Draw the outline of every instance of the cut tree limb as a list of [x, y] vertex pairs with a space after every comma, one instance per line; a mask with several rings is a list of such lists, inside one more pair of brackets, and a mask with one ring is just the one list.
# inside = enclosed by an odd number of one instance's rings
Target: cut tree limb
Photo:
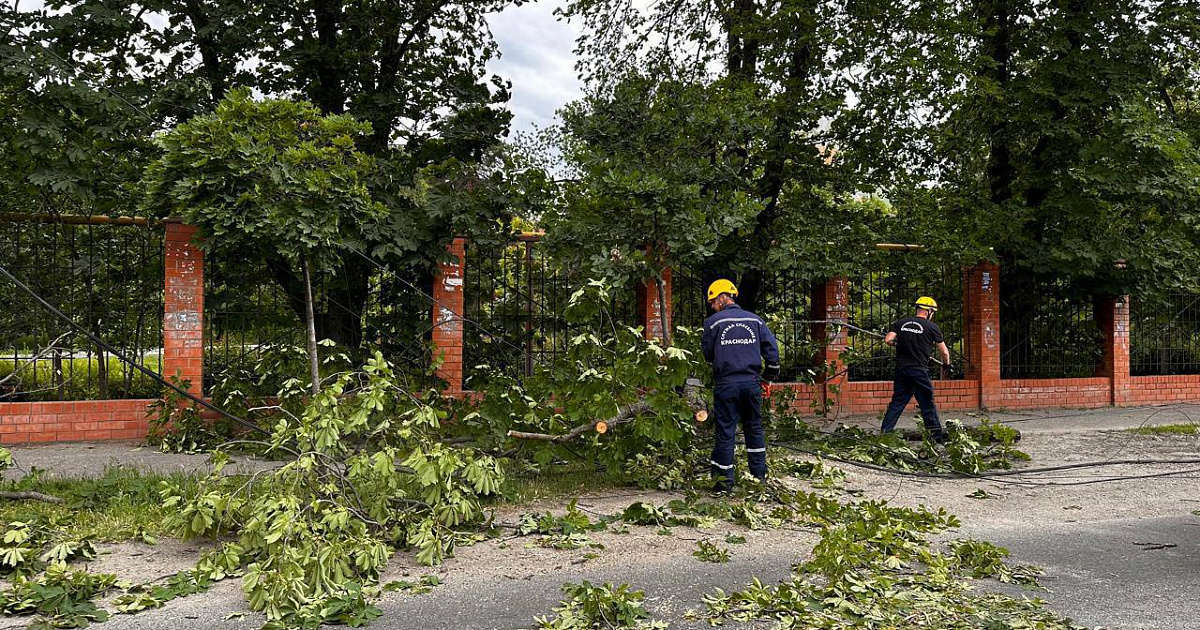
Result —
[[[651, 405], [643, 401], [636, 403], [624, 408], [618, 408], [618, 415], [606, 419], [600, 418], [593, 421], [578, 425], [565, 434], [551, 434], [510, 430], [507, 434], [510, 438], [547, 441], [558, 443], [570, 441], [586, 433], [596, 431], [597, 425], [603, 423], [607, 425], [607, 430], [611, 430], [617, 425], [631, 421], [641, 415], [653, 411]], [[691, 394], [687, 396], [687, 401], [694, 413], [694, 417], [699, 421], [703, 421], [707, 416], [706, 404], [697, 395]]]
[[64, 499], [34, 491], [0, 491], [0, 499], [9, 500], [34, 500], [58, 504], [64, 503]]

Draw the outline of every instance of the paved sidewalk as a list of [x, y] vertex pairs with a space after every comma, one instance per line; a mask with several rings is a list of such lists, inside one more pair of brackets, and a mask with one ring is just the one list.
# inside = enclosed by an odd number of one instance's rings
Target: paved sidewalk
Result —
[[[44, 471], [47, 476], [66, 478], [101, 476], [107, 468], [118, 466], [132, 466], [144, 471], [168, 474], [178, 472], [206, 472], [210, 470], [208, 454], [194, 454], [162, 453], [154, 447], [127, 442], [93, 442], [89, 443], [67, 443], [40, 445], [16, 445], [9, 447], [13, 455], [14, 467], [3, 472], [3, 479], [19, 479], [35, 467]], [[227, 467], [227, 472], [236, 474], [253, 472], [278, 465], [278, 463], [247, 456], [235, 456]]]
[[[1025, 433], [1058, 433], [1088, 431], [1118, 430], [1157, 425], [1191, 423], [1200, 423], [1200, 403], [1180, 403], [1160, 406], [1087, 409], [1062, 409], [1003, 411], [948, 411], [940, 413], [942, 420], [955, 419], [968, 424], [978, 424], [985, 418], [1011, 426]], [[878, 429], [882, 413], [870, 415], [862, 414], [842, 416], [821, 422], [835, 426], [840, 423], [870, 429]], [[903, 428], [916, 426], [916, 408], [914, 403], [906, 410], [898, 425]]]

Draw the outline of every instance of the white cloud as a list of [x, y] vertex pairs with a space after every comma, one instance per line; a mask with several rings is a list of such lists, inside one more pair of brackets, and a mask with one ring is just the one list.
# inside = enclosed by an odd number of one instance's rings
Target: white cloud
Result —
[[562, 0], [540, 0], [512, 8], [488, 17], [502, 56], [489, 64], [489, 70], [509, 80], [512, 84], [512, 97], [510, 107], [514, 115], [513, 129], [519, 131], [528, 131], [534, 126], [547, 126], [553, 122], [555, 111], [567, 103], [582, 97], [582, 87], [574, 68], [575, 56], [573, 49], [578, 32], [575, 27], [554, 17], [553, 10], [563, 4]]

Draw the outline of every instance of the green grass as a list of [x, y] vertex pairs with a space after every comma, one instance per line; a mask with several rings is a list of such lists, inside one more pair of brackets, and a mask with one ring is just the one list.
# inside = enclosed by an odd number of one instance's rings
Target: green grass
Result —
[[[5, 397], [4, 401], [29, 401], [60, 400], [58, 389], [53, 387], [54, 380], [52, 376], [53, 363], [49, 358], [38, 360], [34, 366], [22, 359], [13, 359], [11, 348], [6, 356], [0, 352], [0, 379], [9, 376], [15, 369], [19, 369], [21, 382], [16, 393]], [[98, 374], [99, 358], [62, 359], [63, 380], [61, 400], [88, 400], [99, 398]], [[154, 398], [160, 395], [162, 388], [157, 382], [140, 372], [134, 372], [130, 387], [126, 388], [125, 375], [133, 369], [111, 355], [107, 360], [107, 377], [109, 398]], [[156, 372], [161, 372], [161, 360], [159, 356], [146, 356], [144, 362], [145, 367]], [[16, 383], [15, 379], [5, 384], [3, 392], [7, 393]]]
[[628, 481], [603, 471], [597, 471], [594, 465], [582, 462], [559, 466], [549, 466], [537, 473], [517, 473], [508, 475], [503, 494], [505, 504], [522, 505], [542, 501], [568, 499], [585, 493], [630, 487]]
[[97, 540], [115, 542], [150, 536], [156, 538], [166, 533], [162, 526], [168, 511], [163, 508], [159, 490], [162, 480], [186, 487], [195, 488], [204, 475], [176, 473], [166, 475], [139, 471], [135, 467], [109, 467], [99, 478], [44, 478], [38, 471], [18, 481], [4, 481], [1, 487], [5, 490], [32, 490], [64, 499], [64, 505], [31, 500], [0, 501], [0, 522], [6, 524], [15, 521], [57, 523], [66, 538], [93, 537]]
[[1180, 424], [1175, 424], [1148, 426], [1140, 427], [1127, 430], [1128, 432], [1139, 435], [1196, 435], [1200, 434], [1200, 424], [1188, 423], [1182, 423]]

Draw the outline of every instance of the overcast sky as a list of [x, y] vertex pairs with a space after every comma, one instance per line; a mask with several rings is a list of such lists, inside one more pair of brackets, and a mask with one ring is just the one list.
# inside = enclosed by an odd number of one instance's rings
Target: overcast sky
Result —
[[544, 126], [552, 122], [557, 109], [581, 96], [581, 87], [574, 68], [574, 43], [577, 32], [575, 27], [555, 18], [552, 11], [562, 4], [561, 0], [536, 0], [522, 6], [510, 8], [491, 17], [490, 24], [501, 51], [501, 58], [490, 63], [490, 69], [512, 82], [512, 97], [510, 105], [515, 117], [513, 124], [514, 130], [527, 131], [534, 125]]

